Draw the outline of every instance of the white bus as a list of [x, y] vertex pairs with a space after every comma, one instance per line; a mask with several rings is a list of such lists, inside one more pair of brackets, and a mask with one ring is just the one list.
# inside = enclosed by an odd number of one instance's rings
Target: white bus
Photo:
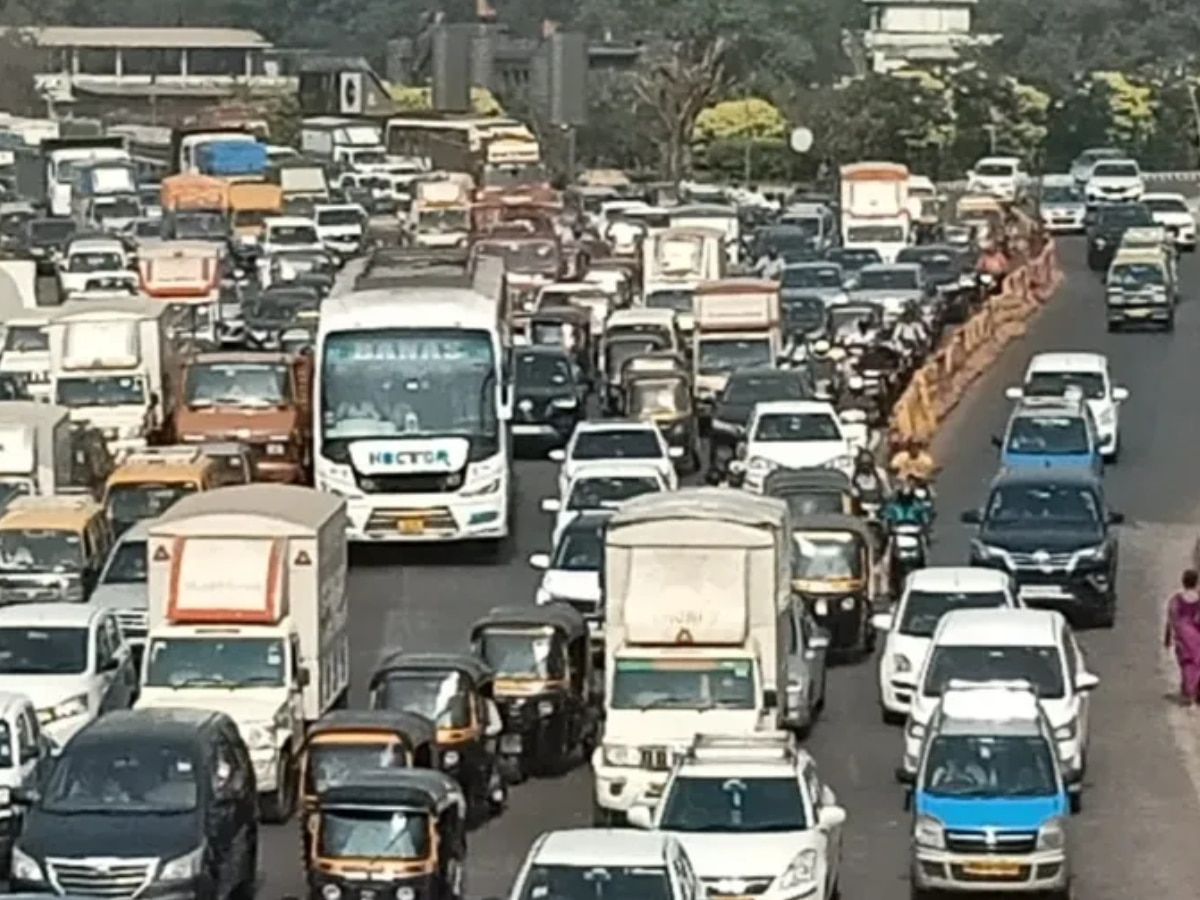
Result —
[[496, 302], [470, 289], [413, 287], [400, 298], [394, 289], [367, 290], [331, 297], [322, 306], [318, 336], [314, 440], [316, 487], [346, 498], [351, 524], [348, 538], [355, 542], [504, 541], [510, 530], [511, 457], [509, 427], [511, 412], [503, 377], [504, 344]]

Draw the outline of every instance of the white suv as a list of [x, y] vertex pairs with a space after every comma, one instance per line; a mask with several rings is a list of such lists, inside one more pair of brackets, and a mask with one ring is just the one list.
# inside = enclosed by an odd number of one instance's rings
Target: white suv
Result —
[[903, 759], [900, 771], [911, 777], [916, 771], [926, 730], [943, 691], [951, 681], [976, 682], [1019, 680], [1031, 683], [1051, 724], [1065, 778], [1076, 781], [1082, 777], [1088, 743], [1089, 695], [1098, 686], [1099, 678], [1088, 670], [1081, 651], [1065, 618], [1056, 611], [1028, 609], [975, 609], [949, 612], [941, 619], [916, 682], [919, 687], [913, 698], [905, 733]]
[[1197, 240], [1197, 226], [1195, 216], [1184, 195], [1179, 193], [1145, 193], [1140, 200], [1149, 208], [1155, 224], [1165, 228], [1171, 236], [1177, 249], [1186, 252], [1195, 252]]
[[1120, 405], [1129, 398], [1128, 390], [1113, 384], [1108, 361], [1104, 354], [1085, 352], [1047, 352], [1034, 355], [1027, 366], [1022, 386], [1008, 388], [1005, 395], [1012, 400], [1019, 400], [1025, 397], [1063, 397], [1073, 387], [1082, 393], [1095, 420], [1101, 451], [1107, 462], [1115, 462], [1120, 452], [1120, 434], [1119, 421]]
[[1140, 200], [1144, 192], [1144, 183], [1138, 163], [1132, 159], [1105, 159], [1096, 162], [1092, 168], [1085, 189], [1085, 199], [1090, 204]]
[[813, 759], [787, 733], [766, 733], [750, 736], [697, 736], [691, 748], [676, 764], [655, 812], [644, 806], [634, 806], [629, 815], [630, 824], [667, 833], [680, 842], [694, 862], [710, 897], [752, 896], [766, 900], [828, 900], [838, 895], [845, 811], [818, 775]]
[[1017, 157], [1005, 156], [991, 156], [980, 159], [968, 174], [968, 192], [992, 195], [1002, 200], [1015, 201], [1024, 193], [1028, 185], [1029, 177], [1021, 160]]
[[873, 626], [884, 633], [884, 643], [879, 659], [878, 677], [882, 717], [887, 724], [902, 724], [909, 711], [918, 673], [923, 665], [938, 624], [945, 613], [960, 609], [1016, 608], [1022, 605], [1017, 597], [1011, 577], [1005, 572], [996, 569], [965, 567], [932, 567], [918, 570], [908, 576], [900, 601], [889, 611], [877, 614], [872, 619]]
[[865, 428], [860, 432], [858, 426], [865, 422], [865, 415], [857, 409], [839, 414], [831, 403], [820, 401], [780, 400], [756, 403], [747, 427], [747, 439], [743, 448], [743, 458], [730, 464], [730, 474], [744, 478], [743, 487], [760, 494], [767, 475], [777, 468], [835, 467], [848, 472], [852, 468], [855, 452], [864, 446], [866, 439]]
[[685, 456], [683, 448], [670, 447], [655, 424], [625, 420], [584, 421], [577, 425], [567, 446], [549, 451], [549, 459], [561, 464], [559, 475], [559, 497], [566, 497], [571, 482], [582, 468], [600, 463], [640, 463], [657, 469], [671, 490], [678, 488], [678, 475], [673, 462]]

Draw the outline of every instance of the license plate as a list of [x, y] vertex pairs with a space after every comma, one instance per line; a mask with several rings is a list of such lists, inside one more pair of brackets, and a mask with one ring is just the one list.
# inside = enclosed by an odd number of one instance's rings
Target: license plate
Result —
[[401, 518], [398, 522], [398, 530], [401, 534], [410, 535], [420, 535], [424, 533], [425, 529], [425, 520], [420, 517]]
[[1009, 877], [1019, 876], [1021, 869], [1021, 863], [1014, 861], [992, 860], [969, 862], [963, 865], [963, 869], [967, 874], [976, 876]]
[[1146, 309], [1136, 309], [1128, 310], [1126, 314], [1132, 318], [1147, 318], [1152, 315], [1152, 310]]
[[1056, 598], [1069, 596], [1065, 590], [1060, 587], [1052, 585], [1027, 585], [1019, 587], [1019, 595], [1023, 597], [1044, 598]]
[[501, 753], [519, 753], [522, 748], [522, 738], [518, 735], [505, 735], [501, 737], [500, 746]]

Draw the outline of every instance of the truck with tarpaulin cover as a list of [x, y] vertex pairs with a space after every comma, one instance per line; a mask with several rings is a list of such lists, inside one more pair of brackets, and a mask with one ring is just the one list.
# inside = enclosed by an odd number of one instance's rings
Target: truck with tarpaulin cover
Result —
[[861, 162], [842, 166], [840, 170], [840, 207], [842, 244], [848, 248], [875, 249], [886, 263], [894, 262], [900, 250], [912, 243], [912, 220], [909, 199], [910, 172], [904, 164], [885, 162]]

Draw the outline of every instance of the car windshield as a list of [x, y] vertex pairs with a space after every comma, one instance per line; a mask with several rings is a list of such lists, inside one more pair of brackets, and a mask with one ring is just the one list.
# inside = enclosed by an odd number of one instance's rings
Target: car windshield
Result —
[[406, 768], [408, 764], [407, 754], [403, 745], [393, 738], [386, 738], [381, 735], [378, 740], [367, 743], [340, 743], [335, 739], [330, 743], [312, 742], [307, 747], [307, 764], [305, 772], [305, 788], [307, 793], [316, 794], [335, 784], [346, 782], [358, 774], [392, 768]]
[[669, 794], [665, 797], [662, 815], [658, 826], [662, 831], [688, 833], [760, 833], [805, 831], [809, 826], [806, 816], [806, 806], [797, 776], [786, 777], [729, 778], [681, 777], [674, 779]]
[[772, 345], [769, 338], [734, 339], [713, 337], [705, 337], [698, 342], [697, 353], [697, 368], [700, 375], [714, 375], [728, 373], [738, 369], [770, 366], [775, 363], [772, 353]]
[[734, 373], [727, 383], [722, 400], [727, 403], [742, 405], [778, 400], [802, 400], [807, 398], [802, 380], [794, 375], [773, 372], [760, 374], [748, 374]]
[[1069, 389], [1077, 389], [1089, 400], [1104, 399], [1107, 395], [1106, 383], [1103, 374], [1096, 372], [1064, 372], [1038, 371], [1029, 376], [1023, 388], [1023, 395], [1029, 397], [1063, 397]]
[[354, 807], [327, 806], [322, 808], [319, 817], [319, 856], [324, 859], [343, 860], [349, 859], [370, 860], [372, 864], [382, 860], [425, 860], [429, 854], [429, 818], [426, 813], [410, 810], [376, 809], [358, 806]]
[[662, 487], [658, 479], [650, 476], [604, 476], [579, 479], [574, 483], [567, 505], [567, 510], [580, 511], [613, 508], [634, 497], [649, 493], [662, 491]]
[[650, 293], [645, 299], [644, 304], [646, 308], [655, 309], [669, 309], [682, 314], [692, 314], [694, 307], [694, 292], [685, 290], [661, 290]]
[[814, 490], [801, 493], [786, 493], [779, 496], [788, 506], [794, 519], [805, 516], [828, 514], [843, 514], [845, 510], [845, 495], [840, 492], [831, 490]]
[[1065, 694], [1063, 663], [1058, 648], [1053, 646], [935, 646], [929, 662], [923, 686], [924, 695], [930, 697], [940, 696], [951, 680], [976, 682], [1025, 680], [1032, 683], [1040, 699], [1062, 699]]
[[468, 680], [458, 672], [432, 671], [401, 671], [387, 673], [376, 689], [375, 708], [413, 712], [435, 721], [440, 728], [460, 728], [468, 726], [471, 719], [469, 699], [471, 690]]
[[1022, 415], [1014, 418], [1010, 429], [1006, 447], [1009, 453], [1063, 456], [1068, 455], [1086, 455], [1092, 451], [1086, 419], [1080, 416], [1044, 416]]
[[28, 326], [14, 325], [6, 328], [3, 350], [7, 352], [20, 353], [27, 353], [48, 352], [48, 333], [43, 326]]
[[146, 540], [123, 540], [116, 547], [101, 579], [101, 583], [112, 585], [143, 584], [147, 582], [148, 569], [147, 544]]
[[514, 379], [517, 386], [547, 387], [569, 385], [573, 382], [570, 364], [565, 356], [555, 355], [548, 353], [526, 353], [515, 353]]
[[603, 560], [603, 533], [601, 527], [569, 527], [562, 535], [552, 557], [550, 570], [577, 572], [598, 572]]
[[318, 210], [316, 214], [316, 221], [319, 226], [357, 226], [362, 224], [362, 214], [356, 209], [331, 209], [329, 210]]
[[288, 407], [290, 400], [290, 366], [281, 363], [235, 362], [195, 362], [186, 369], [185, 403], [191, 408], [226, 406], [267, 409]]
[[933, 796], [956, 797], [980, 796], [995, 797], [1048, 797], [1059, 793], [1058, 767], [1049, 742], [1042, 735], [953, 735], [939, 734], [930, 743], [923, 771], [922, 791]]
[[222, 636], [205, 635], [199, 637], [157, 638], [151, 639], [146, 655], [145, 685], [178, 689], [191, 687], [202, 688], [280, 687], [284, 685], [285, 674], [284, 643], [281, 639], [237, 636], [228, 639]]
[[610, 866], [593, 866], [533, 865], [527, 875], [518, 900], [671, 900], [675, 895], [665, 868]]
[[79, 532], [29, 529], [0, 530], [0, 573], [19, 574], [63, 574], [79, 572], [84, 567], [83, 544]]
[[1042, 187], [1041, 202], [1045, 204], [1075, 204], [1084, 202], [1079, 189], [1072, 185], [1051, 185]]
[[1010, 606], [1006, 593], [985, 591], [969, 592], [935, 591], [912, 590], [905, 596], [898, 630], [902, 634], [915, 637], [929, 638], [933, 636], [937, 625], [945, 613], [960, 609], [986, 609]]
[[1091, 170], [1091, 177], [1096, 178], [1112, 177], [1123, 178], [1134, 178], [1140, 175], [1137, 165], [1131, 162], [1113, 161], [1102, 161], [1096, 163]]
[[659, 659], [627, 658], [616, 659], [612, 683], [611, 708], [631, 710], [670, 709], [688, 710], [729, 709], [749, 710], [755, 707], [756, 689], [754, 668], [747, 659], [722, 659], [710, 657]]
[[1123, 204], [1110, 204], [1100, 208], [1099, 217], [1099, 224], [1108, 227], [1147, 227], [1155, 225], [1149, 208], [1140, 203], [1125, 203]]
[[600, 429], [578, 431], [570, 458], [575, 461], [586, 461], [612, 459], [636, 459], [659, 460], [665, 456], [656, 431], [648, 429]]
[[785, 211], [780, 220], [780, 224], [790, 231], [803, 236], [810, 240], [820, 236], [822, 229], [822, 220], [817, 216], [789, 214]]
[[130, 815], [150, 813], [184, 813], [197, 809], [198, 791], [196, 761], [189, 750], [144, 739], [136, 742], [71, 744], [55, 765], [44, 793], [43, 808], [50, 813], [83, 813], [99, 815]]
[[60, 627], [0, 627], [0, 675], [53, 675], [80, 674], [88, 671], [88, 629]]
[[200, 486], [195, 482], [139, 482], [114, 484], [109, 490], [106, 502], [109, 512], [115, 522], [127, 525], [139, 521], [156, 518], [185, 496], [196, 492]]
[[35, 220], [29, 223], [30, 238], [35, 244], [59, 244], [64, 243], [75, 234], [77, 229], [75, 223], [70, 220]]
[[827, 266], [803, 266], [785, 267], [782, 276], [781, 286], [786, 289], [840, 289], [844, 283], [841, 268], [832, 264]]
[[858, 289], [863, 290], [901, 290], [908, 291], [920, 289], [919, 270], [907, 268], [870, 268], [859, 272]]
[[269, 243], [279, 246], [295, 246], [316, 244], [320, 242], [315, 227], [311, 225], [269, 225], [267, 236]]
[[1183, 197], [1146, 197], [1141, 202], [1154, 213], [1179, 213], [1191, 215], [1191, 211]]
[[1110, 287], [1130, 288], [1135, 289], [1152, 286], [1157, 287], [1165, 285], [1165, 274], [1162, 266], [1143, 263], [1120, 263], [1113, 266], [1109, 272], [1107, 282]]
[[976, 175], [986, 177], [1010, 177], [1014, 175], [1016, 170], [1015, 164], [1011, 162], [1006, 162], [997, 161], [993, 162], [981, 162], [977, 164], [974, 170]]
[[919, 250], [914, 252], [902, 251], [898, 256], [897, 262], [914, 263], [920, 266], [923, 272], [932, 275], [944, 275], [958, 272], [959, 266], [959, 261], [958, 257], [947, 252]]
[[790, 334], [800, 331], [810, 331], [822, 328], [827, 323], [827, 311], [824, 302], [818, 298], [811, 297], [781, 298], [781, 310], [786, 327]]
[[120, 270], [124, 267], [121, 256], [114, 252], [71, 252], [68, 257], [66, 270], [73, 273], [108, 272]]
[[797, 580], [856, 580], [861, 578], [863, 561], [859, 543], [855, 536], [848, 534], [823, 534], [812, 532], [794, 533], [794, 541], [797, 552], [793, 560], [794, 576]]
[[111, 375], [107, 376], [82, 376], [60, 377], [55, 379], [55, 404], [71, 408], [111, 407], [122, 406], [144, 406], [146, 399], [145, 383], [141, 376]]
[[759, 416], [752, 437], [753, 441], [770, 442], [841, 441], [842, 435], [836, 419], [828, 413], [770, 413]]
[[499, 678], [524, 679], [557, 679], [564, 676], [563, 662], [564, 658], [561, 643], [550, 629], [508, 628], [488, 628], [477, 640], [476, 652], [488, 665]]
[[1039, 522], [1070, 522], [1096, 525], [1101, 521], [1100, 506], [1096, 494], [1088, 488], [1069, 485], [1005, 485], [993, 490], [988, 506], [986, 519], [989, 526], [1029, 527]]

